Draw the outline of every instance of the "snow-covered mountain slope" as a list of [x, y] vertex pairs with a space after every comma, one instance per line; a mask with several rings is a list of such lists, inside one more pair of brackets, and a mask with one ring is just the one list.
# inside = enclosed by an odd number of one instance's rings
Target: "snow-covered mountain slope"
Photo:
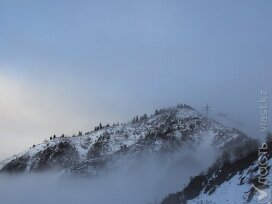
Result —
[[57, 137], [37, 145], [0, 163], [0, 168], [2, 172], [34, 172], [46, 170], [56, 170], [70, 172], [77, 174], [88, 173], [96, 173], [98, 169], [117, 158], [127, 155], [140, 155], [144, 153], [153, 153], [157, 154], [165, 152], [173, 152], [191, 143], [196, 144], [202, 142], [218, 149], [222, 149], [230, 144], [247, 140], [247, 136], [235, 129], [224, 127], [215, 121], [206, 118], [192, 108], [186, 105], [179, 105], [174, 108], [164, 109], [157, 111], [149, 117], [143, 117], [128, 123], [109, 127], [104, 127], [98, 130], [89, 132], [84, 135], [73, 137]]
[[[228, 159], [224, 161], [223, 157], [220, 158], [222, 164], [218, 161], [206, 172], [192, 178], [188, 185], [182, 189], [183, 190], [174, 194], [170, 194], [167, 198], [163, 200], [162, 204], [236, 204], [244, 204], [248, 203], [252, 204], [263, 203], [270, 203], [272, 200], [269, 200], [270, 193], [268, 193], [267, 198], [268, 198], [267, 202], [260, 202], [258, 199], [258, 192], [255, 187], [259, 189], [268, 189], [267, 193], [272, 190], [268, 187], [272, 185], [272, 177], [268, 170], [271, 169], [272, 161], [271, 156], [272, 145], [271, 140], [267, 142], [269, 148], [266, 152], [264, 157], [261, 157], [258, 150], [258, 145], [253, 145], [248, 143], [243, 147], [251, 149], [246, 155], [239, 159], [232, 161]], [[259, 160], [261, 158], [262, 158], [262, 164], [267, 163], [265, 166], [260, 165]], [[264, 181], [265, 185], [259, 181], [260, 177]], [[266, 175], [263, 173], [269, 173]]]

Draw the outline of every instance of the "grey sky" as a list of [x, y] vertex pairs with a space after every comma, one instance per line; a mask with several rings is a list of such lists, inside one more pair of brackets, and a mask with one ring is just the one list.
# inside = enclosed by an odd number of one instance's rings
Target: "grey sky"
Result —
[[272, 39], [272, 2], [268, 0], [258, 1], [180, 1], [176, 0], [164, 1], [159, 0], [143, 1], [111, 0], [99, 1], [24, 1], [0, 0], [0, 158], [16, 153], [54, 134], [70, 134], [91, 129], [99, 122], [118, 122], [127, 121], [136, 114], [150, 113], [156, 108], [175, 105], [179, 103], [187, 103], [200, 110], [209, 102], [213, 115], [219, 113], [227, 113], [233, 124], [252, 136], [257, 136], [259, 132], [258, 125], [260, 116], [258, 102], [261, 89], [270, 89], [272, 85]]

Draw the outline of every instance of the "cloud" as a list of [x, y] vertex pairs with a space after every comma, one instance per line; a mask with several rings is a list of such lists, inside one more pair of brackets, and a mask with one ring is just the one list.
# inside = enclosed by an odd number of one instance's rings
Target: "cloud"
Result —
[[143, 155], [140, 160], [139, 157], [129, 156], [115, 161], [114, 166], [109, 172], [104, 172], [96, 177], [90, 178], [73, 177], [61, 176], [53, 173], [36, 174], [4, 177], [6, 176], [0, 176], [0, 203], [19, 204], [25, 204], [34, 203], [45, 204], [49, 203], [54, 204], [62, 203], [69, 204], [79, 203], [84, 204], [90, 203], [101, 204], [109, 203], [114, 204], [126, 203], [133, 204], [146, 204], [161, 200], [167, 195], [181, 189], [183, 185], [189, 181], [189, 177], [197, 175], [211, 165], [215, 158], [216, 152], [210, 148], [195, 146], [190, 146], [174, 153], [167, 155]]
[[76, 107], [81, 107], [80, 102], [73, 98], [59, 92], [57, 88], [38, 86], [33, 85], [26, 81], [8, 75], [0, 74], [0, 136], [1, 140], [0, 147], [0, 159], [23, 150], [35, 143], [39, 143], [53, 134], [60, 134], [65, 133], [70, 134], [77, 133], [79, 130], [84, 131], [92, 127], [90, 115], [88, 111], [84, 112], [84, 110]]

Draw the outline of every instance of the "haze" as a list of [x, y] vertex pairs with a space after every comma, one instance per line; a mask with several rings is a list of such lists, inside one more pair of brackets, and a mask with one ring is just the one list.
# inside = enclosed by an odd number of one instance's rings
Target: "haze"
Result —
[[190, 176], [198, 175], [201, 171], [207, 169], [215, 160], [218, 153], [215, 149], [208, 147], [204, 144], [199, 145], [192, 145], [189, 147], [181, 149], [172, 154], [162, 156], [145, 154], [140, 159], [132, 155], [124, 158], [119, 158], [116, 162], [118, 165], [112, 168], [109, 165], [110, 171], [106, 172], [102, 172], [94, 177], [85, 176], [81, 177], [65, 175], [61, 173], [51, 172], [36, 173], [19, 175], [0, 175], [0, 203], [17, 204], [27, 204], [35, 202], [41, 204], [57, 204], [61, 203], [70, 204], [79, 203], [83, 204], [88, 203], [104, 204], [107, 203], [118, 204], [122, 203], [137, 204], [156, 204], [163, 199], [170, 193], [177, 191], [189, 181]]
[[260, 137], [260, 117], [259, 102], [261, 89], [268, 90], [272, 87], [272, 43], [271, 39], [272, 33], [272, 2], [267, 0], [259, 1], [180, 1], [176, 0], [164, 1], [159, 0], [143, 1], [108, 0], [102, 1], [10, 1], [1, 0], [0, 6], [0, 159], [17, 153], [53, 135], [70, 134], [90, 130], [99, 123], [127, 122], [136, 114], [151, 113], [157, 108], [172, 106], [181, 103], [186, 103], [202, 111], [206, 103], [211, 106], [210, 116], [239, 129], [254, 137]]

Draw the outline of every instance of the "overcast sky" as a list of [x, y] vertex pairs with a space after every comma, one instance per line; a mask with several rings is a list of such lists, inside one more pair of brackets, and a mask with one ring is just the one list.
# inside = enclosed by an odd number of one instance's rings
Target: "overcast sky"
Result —
[[57, 1], [0, 0], [0, 158], [17, 153], [55, 134], [59, 135], [63, 133], [72, 134], [80, 131], [90, 131], [98, 122], [126, 122], [136, 114], [151, 113], [157, 108], [176, 105], [178, 103], [186, 103], [201, 111], [207, 103], [211, 106], [211, 114], [214, 118], [220, 112], [222, 121], [239, 128], [248, 134], [257, 137], [259, 133], [260, 110], [258, 108], [261, 89], [272, 89], [272, 4], [271, 0], [253, 1], [225, 1], [135, 0]]

